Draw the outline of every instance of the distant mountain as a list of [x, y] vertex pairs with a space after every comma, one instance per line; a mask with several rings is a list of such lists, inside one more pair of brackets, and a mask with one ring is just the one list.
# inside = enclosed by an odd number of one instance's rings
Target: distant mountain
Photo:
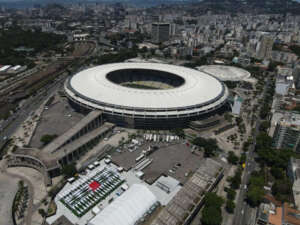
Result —
[[201, 9], [205, 8], [207, 10], [211, 10], [212, 12], [219, 13], [229, 12], [232, 13], [287, 13], [300, 14], [300, 3], [296, 1], [292, 0], [203, 0], [201, 3], [197, 4]]
[[300, 15], [300, 0], [0, 0], [0, 4], [10, 7], [27, 7], [31, 6], [35, 4], [39, 4], [43, 5], [53, 3], [59, 3], [64, 4], [82, 2], [110, 2], [112, 3], [117, 2], [132, 3], [132, 4], [149, 6], [165, 4], [180, 3], [185, 3], [183, 4], [191, 3], [195, 6], [194, 10], [200, 10], [201, 12], [204, 10], [210, 10], [216, 13], [223, 13], [227, 12], [234, 13], [244, 13], [248, 12], [257, 13], [285, 13], [287, 12]]

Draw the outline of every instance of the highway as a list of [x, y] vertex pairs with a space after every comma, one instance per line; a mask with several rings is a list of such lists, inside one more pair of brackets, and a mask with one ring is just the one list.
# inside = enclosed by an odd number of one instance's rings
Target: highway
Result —
[[[247, 191], [247, 187], [251, 174], [254, 170], [258, 168], [258, 166], [256, 162], [255, 163], [255, 158], [256, 152], [255, 154], [256, 137], [259, 132], [260, 125], [261, 123], [261, 119], [259, 115], [260, 107], [258, 111], [257, 109], [257, 116], [258, 118], [256, 122], [255, 130], [253, 136], [253, 142], [251, 146], [250, 145], [247, 154], [246, 165], [242, 179], [240, 189], [240, 191], [236, 205], [234, 218], [233, 223], [233, 225], [253, 225], [249, 223], [251, 215], [251, 210], [254, 210], [245, 202]], [[263, 91], [260, 96], [261, 99], [265, 96], [268, 85], [269, 86], [270, 82], [269, 77], [268, 77], [264, 87]]]

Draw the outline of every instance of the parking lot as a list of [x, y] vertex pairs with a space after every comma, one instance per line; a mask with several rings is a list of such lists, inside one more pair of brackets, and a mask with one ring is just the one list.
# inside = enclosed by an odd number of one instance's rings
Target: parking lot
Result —
[[53, 135], [55, 134], [59, 136], [72, 127], [78, 123], [78, 122], [85, 116], [74, 111], [68, 103], [67, 99], [59, 97], [57, 94], [52, 104], [45, 108], [41, 118], [29, 146], [38, 148], [42, 147], [42, 143], [40, 140], [43, 135], [48, 134]]
[[152, 160], [152, 163], [142, 170], [144, 173], [144, 180], [150, 184], [154, 182], [159, 176], [163, 174], [171, 176], [178, 180], [182, 183], [185, 183], [187, 179], [191, 172], [195, 171], [199, 166], [198, 162], [203, 158], [202, 154], [196, 150], [193, 154], [192, 149], [184, 143], [159, 143], [145, 142], [143, 145], [139, 146], [136, 150], [131, 152], [125, 149], [122, 150], [122, 152], [116, 152], [112, 154], [112, 161], [127, 170], [135, 167], [137, 163], [136, 159], [141, 155], [142, 151], [148, 149], [149, 145], [154, 145], [158, 146], [158, 149], [146, 157]]

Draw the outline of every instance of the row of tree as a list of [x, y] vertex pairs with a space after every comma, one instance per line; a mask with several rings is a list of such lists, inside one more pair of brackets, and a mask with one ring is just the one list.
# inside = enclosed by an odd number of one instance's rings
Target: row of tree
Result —
[[[273, 183], [272, 188], [272, 193], [278, 201], [290, 201], [292, 192], [292, 185], [289, 179], [286, 174], [287, 169], [289, 161], [291, 157], [298, 157], [296, 153], [291, 150], [287, 149], [276, 149], [272, 148], [272, 139], [265, 131], [261, 131], [257, 137], [256, 145], [255, 149], [258, 156], [256, 160], [260, 165], [264, 173], [266, 178]], [[249, 199], [251, 203], [255, 203], [252, 205], [258, 205], [262, 197], [262, 193], [258, 189], [263, 185], [261, 185], [263, 177], [260, 178], [260, 183], [254, 182], [258, 188], [253, 188], [252, 192], [253, 200]], [[254, 174], [255, 177], [259, 174]]]
[[266, 119], [270, 112], [272, 102], [274, 93], [275, 93], [275, 84], [273, 81], [272, 83], [268, 85], [263, 101], [263, 103], [260, 111], [260, 115], [261, 119]]

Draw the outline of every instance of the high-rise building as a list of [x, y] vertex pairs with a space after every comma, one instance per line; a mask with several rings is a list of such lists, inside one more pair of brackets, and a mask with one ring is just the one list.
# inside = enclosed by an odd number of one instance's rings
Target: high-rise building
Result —
[[259, 44], [258, 50], [257, 53], [257, 58], [262, 59], [269, 59], [271, 58], [271, 54], [273, 45], [274, 42], [272, 38], [267, 36], [263, 36]]
[[170, 24], [168, 23], [153, 23], [152, 26], [152, 41], [155, 43], [159, 43], [164, 42], [169, 40], [170, 28]]
[[296, 89], [300, 89], [300, 66], [296, 66], [296, 68], [294, 68], [293, 73], [294, 80]]
[[273, 146], [277, 149], [291, 149], [297, 152], [300, 152], [300, 143], [299, 145], [300, 139], [300, 116], [296, 114], [292, 114], [285, 118], [282, 118], [277, 124], [274, 132], [273, 139]]

